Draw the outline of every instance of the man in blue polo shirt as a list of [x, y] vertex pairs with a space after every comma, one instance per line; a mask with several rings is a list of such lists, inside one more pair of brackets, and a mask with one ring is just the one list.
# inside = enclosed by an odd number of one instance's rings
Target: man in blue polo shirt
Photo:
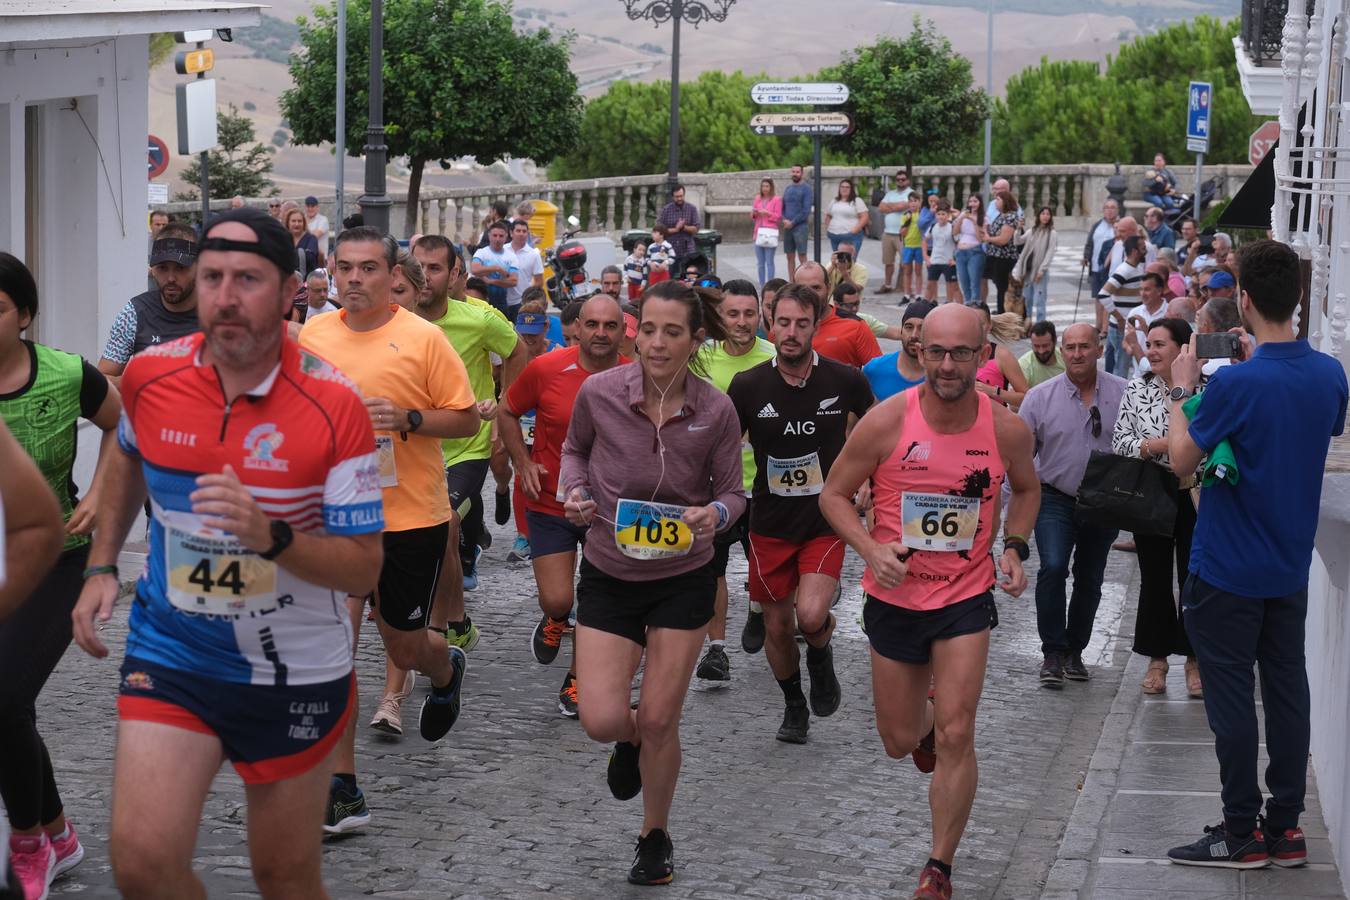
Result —
[[[1201, 362], [1188, 345], [1172, 366], [1170, 457], [1175, 474], [1184, 478], [1197, 470], [1203, 454], [1220, 457], [1225, 441], [1233, 457], [1227, 476], [1203, 487], [1182, 603], [1184, 623], [1200, 664], [1207, 717], [1214, 733], [1222, 783], [1223, 821], [1194, 843], [1169, 850], [1169, 859], [1179, 864], [1247, 868], [1302, 865], [1307, 859], [1306, 843], [1298, 822], [1304, 803], [1310, 735], [1310, 704], [1304, 652], [1308, 576], [1318, 518], [1322, 480], [1330, 438], [1343, 432], [1349, 390], [1342, 364], [1297, 339], [1292, 319], [1300, 299], [1299, 259], [1292, 248], [1264, 239], [1244, 246], [1236, 253], [1241, 315], [1255, 339], [1254, 352], [1244, 335], [1240, 364], [1223, 367], [1210, 379], [1192, 419], [1183, 407], [1199, 382]], [[1259, 663], [1269, 759], [1265, 781], [1270, 795], [1261, 818], [1262, 796], [1258, 779], [1258, 726], [1254, 701], [1254, 665]]]

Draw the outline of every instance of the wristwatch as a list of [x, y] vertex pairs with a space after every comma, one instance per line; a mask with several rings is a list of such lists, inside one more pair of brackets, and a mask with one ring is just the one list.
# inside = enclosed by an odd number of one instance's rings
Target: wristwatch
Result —
[[1004, 546], [1005, 552], [1010, 549], [1014, 551], [1022, 562], [1026, 562], [1030, 554], [1028, 543], [1024, 540], [1019, 538], [1014, 537], [1005, 539]]
[[273, 560], [290, 546], [294, 538], [294, 533], [289, 523], [281, 519], [272, 519], [270, 526], [270, 532], [273, 543], [266, 551], [259, 553], [260, 557], [265, 560]]
[[412, 409], [407, 412], [409, 426], [406, 433], [414, 433], [423, 425], [423, 417], [419, 410]]
[[1194, 391], [1179, 386], [1175, 386], [1170, 390], [1169, 395], [1172, 402], [1179, 402], [1193, 395]]

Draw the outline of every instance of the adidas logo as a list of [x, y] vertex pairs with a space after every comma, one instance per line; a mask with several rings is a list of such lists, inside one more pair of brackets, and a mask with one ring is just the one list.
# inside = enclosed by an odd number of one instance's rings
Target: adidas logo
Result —
[[421, 619], [423, 614], [421, 607], [419, 606], [409, 614], [408, 619], [410, 621], [415, 621]]
[[767, 403], [758, 413], [757, 417], [762, 419], [779, 417], [779, 414], [771, 403]]

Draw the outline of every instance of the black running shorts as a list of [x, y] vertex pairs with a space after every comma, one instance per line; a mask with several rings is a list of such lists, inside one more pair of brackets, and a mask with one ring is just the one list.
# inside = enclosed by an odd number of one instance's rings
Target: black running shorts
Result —
[[998, 623], [997, 609], [992, 592], [986, 592], [937, 610], [911, 610], [881, 601], [869, 594], [866, 598], [863, 612], [864, 628], [873, 649], [882, 656], [902, 663], [925, 664], [931, 660], [931, 648], [934, 641], [975, 633], [996, 627]]
[[449, 537], [449, 522], [433, 526], [396, 532], [385, 532], [383, 536], [384, 559], [378, 582], [377, 605], [379, 615], [390, 626], [399, 631], [413, 631], [427, 627]]
[[667, 628], [683, 630], [697, 630], [706, 627], [714, 612], [717, 577], [710, 562], [688, 572], [652, 581], [624, 581], [604, 573], [583, 556], [577, 588], [577, 620], [580, 625], [618, 635], [645, 647], [647, 628]]

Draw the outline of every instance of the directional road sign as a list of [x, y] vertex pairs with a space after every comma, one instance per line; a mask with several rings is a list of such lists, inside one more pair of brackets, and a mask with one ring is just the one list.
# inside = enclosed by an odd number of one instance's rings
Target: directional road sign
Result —
[[1191, 81], [1189, 85], [1188, 94], [1187, 137], [1187, 147], [1190, 152], [1205, 153], [1209, 152], [1210, 130], [1213, 92], [1211, 83]]
[[751, 98], [756, 104], [771, 105], [808, 104], [817, 105], [835, 105], [845, 103], [849, 97], [849, 87], [842, 83], [756, 83], [751, 90]]
[[765, 135], [793, 136], [800, 135], [842, 135], [850, 133], [853, 127], [852, 119], [845, 113], [779, 113], [777, 114], [757, 114], [751, 117], [750, 127], [756, 134]]

